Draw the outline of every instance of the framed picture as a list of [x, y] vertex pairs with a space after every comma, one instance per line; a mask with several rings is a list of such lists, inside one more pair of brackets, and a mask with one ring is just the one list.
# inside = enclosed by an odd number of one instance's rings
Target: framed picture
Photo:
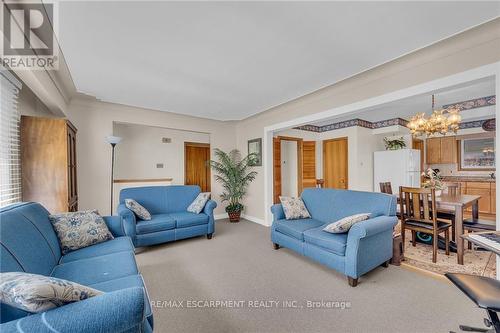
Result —
[[256, 159], [255, 163], [251, 164], [254, 166], [262, 166], [262, 138], [258, 138], [256, 139], [248, 140], [248, 154], [252, 154], [253, 153], [257, 155], [257, 159]]

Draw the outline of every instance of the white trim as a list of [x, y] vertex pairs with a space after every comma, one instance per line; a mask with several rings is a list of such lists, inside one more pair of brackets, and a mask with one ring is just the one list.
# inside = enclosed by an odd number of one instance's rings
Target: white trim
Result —
[[214, 220], [219, 220], [228, 218], [228, 217], [227, 213], [223, 214], [220, 214], [214, 215]]
[[270, 226], [265, 223], [265, 220], [252, 216], [246, 215], [247, 214], [242, 214], [241, 217], [247, 220], [264, 226], [268, 227]]
[[11, 72], [1, 65], [0, 66], [0, 75], [4, 76], [7, 80], [13, 84], [18, 90], [21, 90], [22, 86], [22, 84]]
[[[331, 117], [352, 112], [359, 111], [363, 109], [413, 96], [428, 93], [440, 89], [488, 77], [497, 76], [496, 87], [498, 96], [499, 87], [500, 66], [500, 62], [497, 62], [438, 79], [403, 89], [357, 102], [309, 115], [271, 125], [264, 128], [263, 139], [264, 185], [264, 197], [265, 217], [266, 225], [270, 225], [272, 220], [270, 212], [268, 208], [272, 205], [272, 184], [273, 180], [272, 151], [272, 139], [273, 131], [286, 129], [325, 119]], [[500, 114], [498, 103], [496, 109], [497, 115]], [[497, 225], [500, 229], [500, 221], [497, 217]], [[500, 136], [497, 134], [497, 141]]]
[[[496, 83], [496, 94], [497, 102], [500, 94], [500, 61], [496, 65], [497, 69], [496, 80], [495, 85]], [[496, 257], [496, 268], [497, 266], [496, 274], [497, 280], [500, 280], [500, 257], [498, 254]], [[500, 197], [499, 199], [500, 191], [500, 186], [496, 186], [496, 207], [500, 207]], [[500, 147], [500, 131], [497, 125], [495, 134], [496, 136], [496, 147]], [[500, 120], [500, 103], [496, 102], [495, 109], [495, 118]], [[500, 213], [496, 215], [496, 230], [500, 230]], [[494, 154], [496, 159], [495, 164], [498, 168], [500, 160], [499, 156], [498, 151]], [[496, 168], [495, 172], [498, 176], [497, 169]]]

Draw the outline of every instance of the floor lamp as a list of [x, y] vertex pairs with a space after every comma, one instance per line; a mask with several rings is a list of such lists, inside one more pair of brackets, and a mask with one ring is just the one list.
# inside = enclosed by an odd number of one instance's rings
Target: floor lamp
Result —
[[122, 139], [121, 137], [113, 136], [106, 136], [106, 141], [111, 145], [112, 149], [112, 153], [111, 174], [111, 189], [110, 210], [110, 215], [113, 215], [113, 195], [114, 169], [114, 164], [115, 146], [120, 143]]

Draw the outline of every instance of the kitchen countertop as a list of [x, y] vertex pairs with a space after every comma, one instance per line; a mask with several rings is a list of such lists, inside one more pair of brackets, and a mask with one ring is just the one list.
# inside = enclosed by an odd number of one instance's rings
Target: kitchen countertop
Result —
[[443, 176], [442, 179], [443, 181], [462, 182], [468, 182], [466, 181], [475, 182], [496, 182], [496, 179], [494, 179], [488, 176]]

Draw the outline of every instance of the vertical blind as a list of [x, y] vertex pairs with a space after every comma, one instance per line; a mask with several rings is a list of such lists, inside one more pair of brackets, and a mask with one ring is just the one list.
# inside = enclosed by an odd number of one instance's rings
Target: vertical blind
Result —
[[4, 70], [0, 70], [0, 75], [0, 168], [0, 207], [21, 201], [21, 186], [20, 151], [20, 134], [19, 130], [20, 124], [20, 116], [17, 105], [17, 101], [20, 85], [12, 75]]

